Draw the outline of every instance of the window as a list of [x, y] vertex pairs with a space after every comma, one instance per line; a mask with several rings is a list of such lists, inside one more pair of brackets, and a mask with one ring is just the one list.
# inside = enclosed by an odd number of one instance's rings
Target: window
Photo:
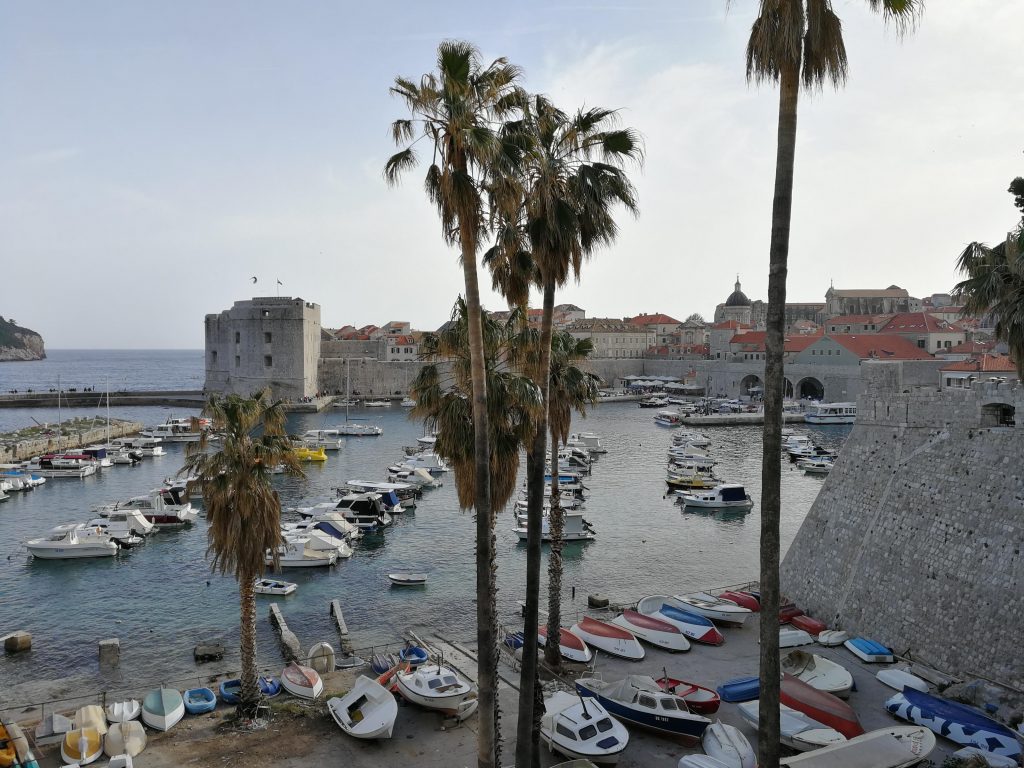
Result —
[[273, 361], [272, 356], [268, 355], [264, 355], [264, 366], [268, 368], [273, 367]]
[[262, 316], [265, 317], [269, 317], [269, 310], [265, 309], [263, 310], [262, 311]]
[[575, 734], [569, 729], [560, 723], [556, 724], [556, 732], [560, 735], [568, 739], [575, 741], [577, 738]]
[[917, 341], [917, 347], [923, 349], [927, 348], [926, 347], [926, 340], [924, 339], [920, 339], [918, 340]]
[[589, 724], [580, 729], [579, 734], [580, 741], [587, 741], [597, 736], [597, 728], [593, 724]]
[[217, 351], [215, 350], [211, 350], [211, 363], [216, 364], [217, 360]]
[[236, 344], [240, 343], [240, 335], [241, 335], [239, 331], [234, 332], [234, 341]]
[[612, 729], [613, 725], [612, 721], [608, 718], [603, 718], [597, 722], [597, 727], [600, 732], [604, 733]]
[[236, 355], [235, 358], [235, 368], [239, 368], [240, 366], [240, 356]]
[[661, 705], [663, 709], [668, 710], [676, 710], [677, 706], [675, 700], [670, 698], [662, 698], [661, 701]]
[[264, 343], [268, 344], [272, 343], [272, 333], [270, 332], [264, 332]]

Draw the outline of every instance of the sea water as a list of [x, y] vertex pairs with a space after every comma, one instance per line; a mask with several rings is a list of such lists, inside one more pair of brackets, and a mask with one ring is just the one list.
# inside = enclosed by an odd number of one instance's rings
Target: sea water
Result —
[[[204, 516], [189, 528], [152, 534], [142, 546], [105, 559], [70, 561], [33, 560], [22, 545], [60, 523], [89, 520], [93, 507], [148, 492], [183, 466], [184, 445], [169, 444], [164, 457], [147, 458], [137, 467], [114, 466], [82, 480], [50, 479], [43, 487], [0, 504], [0, 633], [22, 628], [33, 634], [32, 652], [0, 658], [0, 677], [6, 685], [67, 677], [95, 677], [97, 687], [113, 684], [98, 668], [97, 640], [117, 636], [122, 651], [117, 684], [144, 683], [195, 672], [191, 650], [199, 641], [222, 641], [229, 650], [223, 663], [203, 666], [204, 672], [237, 669], [238, 593], [233, 576], [211, 572]], [[583, 610], [588, 593], [599, 592], [623, 603], [654, 593], [678, 593], [757, 578], [760, 511], [761, 431], [759, 427], [705, 428], [721, 479], [744, 484], [756, 504], [749, 515], [684, 511], [665, 491], [666, 454], [673, 430], [655, 426], [650, 412], [628, 402], [598, 404], [574, 427], [599, 434], [608, 452], [594, 463], [584, 515], [598, 533], [595, 541], [564, 546], [565, 611]], [[261, 664], [273, 668], [281, 663], [278, 642], [267, 618], [270, 601], [276, 601], [305, 648], [320, 640], [338, 643], [328, 609], [331, 599], [340, 600], [355, 648], [365, 649], [396, 641], [406, 628], [428, 626], [444, 631], [449, 638], [471, 642], [475, 638], [474, 523], [472, 512], [459, 510], [451, 473], [442, 488], [425, 492], [415, 511], [397, 516], [392, 528], [356, 543], [354, 556], [331, 568], [287, 569], [281, 576], [300, 585], [292, 597], [258, 597], [258, 645]], [[326, 463], [304, 465], [305, 477], [274, 476], [287, 522], [300, 519], [286, 509], [328, 499], [348, 479], [384, 480], [387, 466], [403, 459], [402, 446], [413, 445], [424, 429], [396, 404], [384, 409], [352, 408], [349, 416], [383, 427], [382, 437], [348, 438]], [[193, 389], [202, 367], [202, 353], [143, 353], [144, 364], [123, 353], [92, 353], [91, 370], [113, 369], [142, 388], [164, 388], [170, 380]], [[511, 510], [497, 517], [498, 608], [501, 622], [515, 628], [525, 583], [525, 547], [514, 534]], [[788, 547], [824, 479], [805, 475], [783, 459], [782, 546]], [[289, 432], [328, 427], [345, 419], [344, 410], [331, 409], [319, 414], [291, 414]], [[386, 573], [403, 570], [427, 573], [429, 583], [421, 588], [391, 587]], [[114, 409], [113, 415], [155, 424], [167, 418], [168, 408]], [[820, 443], [838, 445], [849, 428], [809, 429]], [[546, 573], [542, 575], [542, 597], [546, 600]], [[116, 369], [119, 360], [136, 370]]]

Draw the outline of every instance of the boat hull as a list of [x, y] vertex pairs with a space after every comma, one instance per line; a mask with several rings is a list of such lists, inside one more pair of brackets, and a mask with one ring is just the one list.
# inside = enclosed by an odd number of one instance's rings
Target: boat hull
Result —
[[637, 607], [638, 612], [667, 622], [677, 627], [689, 640], [711, 645], [721, 645], [726, 640], [722, 634], [709, 619], [692, 612], [673, 598], [666, 596], [653, 596], [641, 599]]
[[818, 690], [789, 674], [784, 674], [781, 683], [780, 702], [805, 714], [823, 725], [834, 729], [849, 739], [861, 735], [865, 732], [852, 708], [847, 704], [832, 694]]
[[380, 739], [391, 738], [398, 711], [397, 702], [390, 692], [375, 680], [361, 675], [347, 696], [328, 700], [328, 710], [337, 725], [346, 733], [356, 738], [365, 739]]
[[[875, 730], [849, 741], [780, 760], [780, 765], [795, 768], [906, 768], [916, 764], [927, 758], [935, 746], [935, 736], [924, 727], [894, 727]], [[865, 751], [869, 755], [866, 762], [861, 756]]]
[[[637, 638], [657, 647], [673, 652], [684, 652], [690, 650], [690, 641], [672, 624], [638, 614], [636, 618], [625, 612], [619, 616], [615, 617], [611, 622], [634, 634]], [[664, 626], [660, 628], [655, 625], [660, 624]]]
[[692, 712], [703, 715], [715, 714], [719, 709], [721, 702], [721, 697], [712, 689], [687, 681], [663, 677], [656, 681], [661, 688], [683, 699]]
[[844, 645], [849, 651], [862, 660], [868, 663], [892, 663], [894, 658], [891, 650], [880, 644], [867, 638], [855, 637], [845, 642]]
[[162, 731], [167, 731], [179, 722], [185, 714], [185, 707], [180, 693], [172, 689], [160, 689], [147, 695], [143, 702], [141, 714], [142, 721], [149, 727]]
[[710, 723], [705, 718], [695, 719], [680, 717], [668, 717], [636, 708], [607, 697], [577, 681], [576, 688], [580, 695], [597, 699], [608, 713], [617, 719], [639, 726], [662, 735], [680, 739], [691, 744], [697, 743]]
[[621, 658], [637, 661], [644, 658], [645, 652], [643, 647], [631, 633], [619, 627], [584, 617], [582, 621], [570, 627], [570, 631], [591, 647]]
[[963, 746], [973, 746], [998, 755], [1019, 760], [1021, 753], [1021, 746], [1012, 731], [973, 708], [911, 689], [906, 689], [901, 693], [897, 693], [885, 702], [886, 710], [896, 717], [927, 728], [933, 732]]

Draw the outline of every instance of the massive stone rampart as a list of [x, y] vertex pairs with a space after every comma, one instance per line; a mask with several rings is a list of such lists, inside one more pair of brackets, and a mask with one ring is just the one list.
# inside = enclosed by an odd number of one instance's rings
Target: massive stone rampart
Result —
[[900, 363], [864, 363], [865, 389], [858, 402], [858, 421], [782, 564], [782, 591], [810, 613], [834, 626], [868, 636], [957, 676], [986, 678], [1024, 692], [1024, 654], [1019, 650], [1024, 608], [1024, 389], [996, 382], [975, 382], [971, 389], [953, 390], [907, 386]]

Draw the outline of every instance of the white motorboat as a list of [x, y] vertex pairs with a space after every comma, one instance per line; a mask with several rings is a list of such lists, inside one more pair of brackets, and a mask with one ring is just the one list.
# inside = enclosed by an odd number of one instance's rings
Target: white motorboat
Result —
[[373, 532], [381, 530], [391, 525], [393, 520], [382, 494], [376, 493], [350, 493], [337, 500], [334, 509], [339, 513], [350, 523], [365, 532]]
[[361, 675], [347, 694], [340, 698], [335, 697], [328, 700], [327, 705], [329, 713], [340, 728], [353, 737], [364, 739], [391, 738], [398, 711], [396, 698], [376, 680]]
[[450, 471], [449, 467], [443, 458], [432, 450], [424, 450], [406, 457], [402, 464], [404, 467], [416, 469], [417, 468], [422, 468], [433, 474], [438, 474]]
[[149, 494], [135, 497], [125, 501], [98, 507], [94, 511], [104, 517], [116, 512], [128, 509], [138, 510], [147, 521], [162, 528], [169, 527], [180, 527], [190, 524], [198, 517], [198, 513], [187, 500], [186, 487], [182, 486], [164, 487], [151, 490]]
[[162, 444], [162, 440], [158, 438], [135, 436], [118, 438], [111, 441], [110, 445], [120, 446], [132, 451], [137, 451], [144, 456], [153, 457], [166, 455], [166, 452]]
[[330, 502], [324, 504], [289, 510], [300, 514], [303, 518], [301, 522], [282, 524], [283, 532], [305, 533], [312, 530], [320, 530], [334, 538], [346, 540], [350, 542], [361, 537], [362, 533], [359, 528], [346, 520], [342, 514], [336, 511], [336, 503]]
[[687, 610], [697, 613], [709, 619], [716, 621], [742, 625], [752, 613], [750, 609], [738, 605], [734, 602], [705, 593], [695, 593], [687, 595], [674, 595], [673, 597], [688, 606]]
[[350, 421], [336, 427], [339, 436], [345, 437], [349, 436], [358, 437], [371, 437], [383, 435], [383, 430], [380, 426]]
[[475, 687], [460, 677], [456, 670], [438, 663], [420, 664], [407, 672], [398, 672], [395, 676], [398, 692], [408, 701], [426, 708], [441, 711], [454, 716], [460, 720], [470, 716], [479, 705]]
[[753, 508], [753, 502], [741, 484], [721, 484], [710, 490], [690, 493], [678, 493], [685, 506], [703, 508], [747, 510]]
[[[563, 510], [564, 522], [562, 537], [562, 541], [589, 541], [595, 539], [596, 533], [588, 521], [583, 518], [583, 512], [576, 510]], [[527, 518], [525, 513], [521, 514], [516, 513], [516, 526], [513, 530], [521, 541], [525, 541], [528, 536]], [[547, 542], [552, 541], [549, 515], [545, 514], [542, 518], [541, 540]]]
[[[809, 751], [845, 742], [846, 737], [834, 729], [819, 722], [802, 712], [780, 703], [780, 739], [781, 743], [797, 751]], [[759, 699], [749, 702], [738, 704], [739, 713], [744, 720], [757, 729], [759, 724]]]
[[297, 584], [281, 580], [262, 578], [254, 581], [254, 591], [258, 594], [285, 596], [294, 593], [297, 589]]
[[391, 407], [391, 401], [389, 400], [377, 399], [379, 400], [367, 400], [363, 402], [363, 406], [369, 408], [376, 408]]
[[83, 478], [95, 474], [99, 467], [91, 458], [81, 454], [63, 453], [65, 454], [48, 454], [38, 457], [34, 457], [24, 464], [23, 468], [33, 474], [46, 478]]
[[710, 446], [711, 441], [703, 434], [687, 430], [673, 434], [673, 444], [678, 445], [686, 445], [698, 448], [704, 448]]
[[409, 397], [404, 397], [400, 403], [400, 406], [404, 408], [414, 408], [417, 404], [415, 400]]
[[211, 425], [208, 419], [179, 418], [170, 417], [162, 424], [141, 430], [140, 434], [145, 437], [162, 440], [166, 442], [198, 442], [202, 436], [202, 429]]
[[126, 508], [114, 511], [110, 511], [107, 515], [89, 521], [87, 525], [105, 528], [107, 533], [116, 540], [133, 536], [146, 536], [153, 532], [156, 526], [148, 520], [138, 509]]
[[545, 710], [541, 720], [540, 735], [550, 748], [571, 759], [589, 760], [600, 765], [615, 765], [628, 744], [629, 736], [627, 729], [617, 720], [596, 700], [579, 697], [563, 691], [557, 691], [544, 700]]
[[26, 541], [26, 548], [35, 557], [41, 559], [70, 559], [106, 557], [116, 555], [119, 546], [110, 537], [97, 532], [92, 535], [83, 535], [75, 523], [55, 527], [47, 536]]
[[388, 467], [387, 472], [387, 477], [390, 482], [412, 485], [417, 488], [422, 489], [431, 489], [441, 487], [443, 483], [440, 478], [433, 477], [427, 470], [420, 468], [414, 468], [399, 464]]
[[313, 699], [317, 698], [323, 691], [323, 681], [315, 669], [292, 662], [283, 669], [280, 679], [282, 685], [287, 692], [300, 698]]
[[338, 538], [315, 528], [304, 532], [290, 531], [284, 532], [283, 537], [286, 542], [302, 545], [307, 549], [315, 551], [336, 553], [338, 559], [347, 559], [353, 555], [353, 549], [346, 539]]
[[844, 424], [854, 424], [857, 413], [856, 403], [850, 402], [842, 403], [816, 403], [805, 412], [804, 416], [806, 423], [827, 425]]
[[[930, 754], [937, 743], [934, 734], [926, 728], [919, 726], [898, 726], [874, 730], [842, 742], [780, 760], [780, 765], [795, 768], [859, 768], [867, 764], [874, 768], [906, 768], [918, 764]], [[868, 755], [868, 762], [863, 761]]]
[[686, 463], [693, 463], [702, 466], [713, 466], [717, 464], [716, 460], [705, 454], [699, 452], [688, 446], [671, 446], [668, 451], [668, 457], [671, 462], [679, 464]]
[[[321, 551], [309, 548], [303, 540], [295, 542], [286, 540], [278, 549], [278, 560], [280, 568], [305, 567], [322, 567], [334, 565], [337, 561], [338, 555], [335, 550]], [[273, 557], [269, 549], [266, 554], [265, 562], [268, 566], [273, 564]]]
[[819, 459], [802, 459], [797, 462], [797, 466], [807, 474], [828, 474], [834, 466], [834, 462], [829, 459], [821, 458]]
[[853, 686], [853, 678], [850, 672], [843, 666], [822, 656], [794, 649], [780, 659], [780, 665], [782, 672], [790, 674], [818, 690], [824, 691], [843, 698], [848, 697]]
[[338, 492], [342, 494], [348, 492], [365, 493], [369, 492], [385, 494], [394, 493], [405, 509], [414, 508], [416, 500], [422, 496], [422, 491], [414, 485], [407, 483], [379, 482], [360, 480], [348, 480]]
[[106, 706], [105, 713], [107, 720], [111, 723], [115, 723], [124, 722], [136, 719], [140, 715], [141, 707], [139, 700], [130, 699], [125, 701], [115, 702]]
[[312, 448], [322, 448], [326, 450], [340, 450], [343, 441], [339, 437], [337, 430], [309, 430], [302, 435], [301, 442], [306, 446]]
[[600, 436], [589, 432], [572, 433], [565, 445], [582, 447], [592, 454], [601, 453], [607, 453], [607, 449], [602, 446]]
[[717, 720], [705, 730], [702, 737], [702, 745], [706, 754], [730, 768], [757, 768], [756, 754], [745, 736], [735, 727]]

